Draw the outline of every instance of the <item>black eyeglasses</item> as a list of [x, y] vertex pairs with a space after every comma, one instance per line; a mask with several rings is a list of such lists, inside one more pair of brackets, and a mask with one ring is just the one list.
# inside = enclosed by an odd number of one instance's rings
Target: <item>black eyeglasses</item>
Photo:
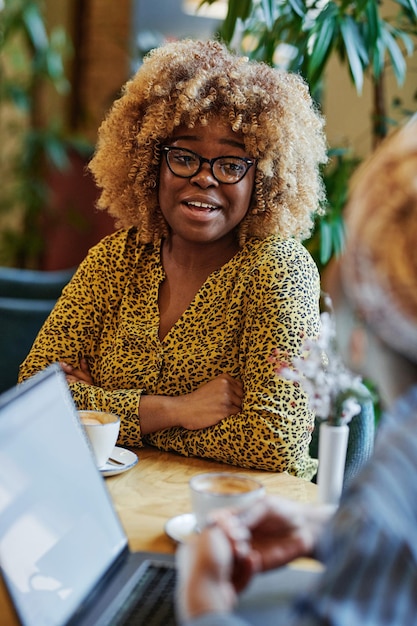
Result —
[[225, 184], [235, 184], [242, 180], [250, 168], [256, 161], [248, 158], [233, 156], [222, 156], [211, 159], [208, 159], [190, 150], [182, 148], [170, 146], [163, 146], [162, 150], [165, 156], [167, 164], [171, 172], [175, 175], [182, 178], [190, 178], [198, 173], [201, 169], [203, 163], [209, 163], [213, 177], [219, 182]]

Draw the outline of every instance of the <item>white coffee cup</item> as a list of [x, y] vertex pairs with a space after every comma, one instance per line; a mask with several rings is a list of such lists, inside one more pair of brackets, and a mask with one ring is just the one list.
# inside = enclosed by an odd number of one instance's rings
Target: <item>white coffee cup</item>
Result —
[[259, 481], [245, 476], [230, 472], [210, 472], [194, 475], [189, 482], [192, 507], [196, 520], [197, 528], [202, 529], [207, 523], [210, 512], [216, 509], [228, 507], [239, 508], [243, 508], [251, 505], [263, 496], [265, 492], [264, 486]]
[[116, 415], [111, 413], [91, 410], [79, 410], [78, 414], [87, 436], [98, 468], [101, 468], [105, 466], [116, 444], [119, 432], [120, 424], [120, 418]]

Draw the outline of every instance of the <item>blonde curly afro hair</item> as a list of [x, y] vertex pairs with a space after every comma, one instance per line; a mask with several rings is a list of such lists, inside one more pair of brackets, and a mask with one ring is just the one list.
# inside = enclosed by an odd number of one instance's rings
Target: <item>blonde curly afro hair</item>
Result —
[[118, 228], [137, 227], [139, 241], [147, 243], [167, 235], [167, 227], [158, 205], [158, 186], [161, 146], [169, 141], [174, 129], [180, 125], [209, 124], [214, 117], [228, 123], [233, 130], [242, 133], [247, 153], [257, 160], [254, 195], [249, 210], [239, 227], [239, 240], [241, 244], [250, 236], [265, 237], [271, 234], [304, 239], [311, 233], [315, 213], [320, 212], [324, 194], [319, 168], [327, 159], [324, 122], [311, 99], [307, 85], [300, 76], [275, 69], [232, 53], [218, 41], [181, 40], [164, 45], [151, 51], [134, 77], [125, 84], [121, 97], [114, 104], [99, 130], [97, 149], [89, 165], [101, 193], [97, 205], [115, 217]]

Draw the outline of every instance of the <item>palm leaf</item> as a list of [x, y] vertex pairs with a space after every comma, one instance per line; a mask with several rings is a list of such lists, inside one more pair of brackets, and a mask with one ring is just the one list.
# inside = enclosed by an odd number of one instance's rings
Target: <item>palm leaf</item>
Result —
[[384, 29], [382, 33], [382, 38], [387, 50], [391, 60], [394, 73], [397, 81], [399, 85], [403, 85], [405, 78], [407, 69], [405, 60], [403, 56], [402, 52], [395, 39], [392, 33], [388, 29]]
[[364, 68], [369, 63], [369, 58], [365, 47], [364, 46], [358, 25], [350, 16], [348, 16], [340, 22], [340, 30], [347, 56], [350, 70], [355, 86], [359, 94], [362, 92], [364, 76]]
[[333, 43], [337, 35], [337, 16], [334, 5], [328, 5], [316, 21], [316, 25], [312, 30], [309, 43], [312, 44], [311, 52], [308, 57], [306, 69], [307, 73], [307, 79], [314, 83], [318, 81], [323, 74], [327, 59], [331, 52]]

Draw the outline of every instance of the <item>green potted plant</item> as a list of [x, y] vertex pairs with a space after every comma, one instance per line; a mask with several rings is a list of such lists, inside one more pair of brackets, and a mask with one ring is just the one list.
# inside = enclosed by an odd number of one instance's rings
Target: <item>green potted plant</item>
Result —
[[0, 168], [5, 182], [0, 195], [0, 214], [2, 218], [2, 227], [0, 237], [0, 264], [24, 267], [38, 266], [43, 244], [40, 229], [40, 216], [46, 201], [45, 169], [50, 164], [63, 170], [67, 164], [67, 153], [59, 120], [53, 115], [46, 120], [42, 108], [42, 97], [47, 82], [61, 94], [67, 93], [69, 88], [64, 69], [64, 58], [70, 49], [68, 39], [63, 29], [57, 29], [47, 35], [41, 3], [34, 0], [5, 0], [0, 11], [0, 129], [2, 140]]
[[[375, 147], [387, 133], [389, 121], [385, 83], [386, 69], [390, 66], [399, 85], [405, 82], [407, 70], [406, 58], [414, 52], [417, 35], [417, 4], [415, 0], [393, 0], [389, 3], [382, 3], [375, 0], [363, 0], [359, 2], [348, 2], [344, 0], [313, 0], [309, 3], [298, 0], [227, 0], [228, 12], [218, 34], [227, 43], [249, 56], [273, 65], [277, 63], [277, 51], [284, 48], [287, 69], [301, 73], [306, 79], [315, 98], [320, 102], [324, 78], [330, 59], [336, 55], [347, 71], [358, 93], [361, 94], [365, 75], [369, 77], [372, 85], [372, 143]], [[360, 160], [353, 154], [334, 146], [330, 152], [330, 166], [324, 173], [329, 205], [325, 216], [320, 219], [311, 240], [306, 242], [322, 269], [334, 254], [339, 254], [343, 244], [343, 209], [349, 178]], [[219, 0], [202, 0], [200, 4], [214, 4]]]
[[[50, 201], [59, 193], [59, 184], [75, 166], [80, 180], [80, 196], [86, 192], [83, 165], [93, 149], [89, 143], [69, 132], [65, 122], [65, 99], [71, 87], [66, 75], [66, 63], [71, 56], [72, 48], [68, 33], [61, 25], [48, 30], [44, 0], [3, 0], [0, 12], [0, 131], [2, 140], [0, 146], [0, 170], [3, 183], [0, 192], [0, 266], [11, 266], [21, 268], [44, 269], [45, 248], [54, 236], [51, 224], [68, 219], [68, 215], [58, 215], [62, 203]], [[90, 193], [90, 203], [93, 207], [95, 198]], [[73, 220], [82, 219], [74, 213]]]
[[63, 28], [56, 28], [47, 33], [43, 2], [39, 0], [3, 0], [0, 6], [0, 168], [2, 184], [0, 190], [0, 318], [2, 331], [0, 338], [0, 392], [16, 383], [19, 365], [29, 350], [35, 336], [74, 271], [74, 266], [69, 264], [55, 271], [44, 271], [42, 264], [47, 243], [47, 222], [63, 217], [51, 214], [51, 180], [56, 180], [57, 174], [64, 176], [70, 165], [74, 150], [79, 156], [86, 143], [68, 138], [61, 116], [56, 114], [56, 108], [48, 106], [51, 90], [63, 98], [69, 91], [70, 85], [66, 77], [64, 63], [72, 50], [68, 36]]

